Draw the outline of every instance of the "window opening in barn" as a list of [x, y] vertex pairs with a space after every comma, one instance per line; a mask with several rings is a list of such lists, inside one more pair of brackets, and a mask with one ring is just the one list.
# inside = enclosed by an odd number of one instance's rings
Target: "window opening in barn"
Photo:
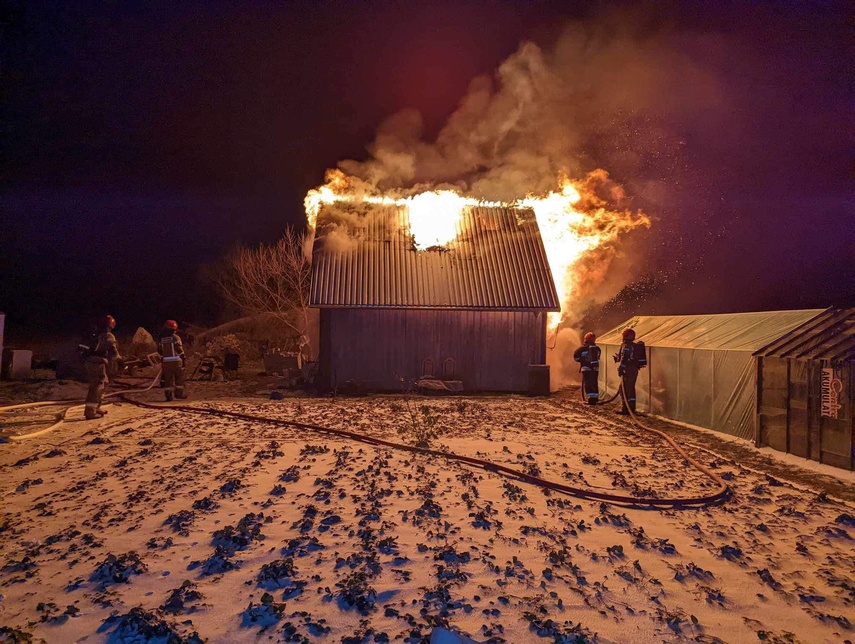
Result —
[[446, 358], [443, 363], [443, 377], [448, 378], [454, 376], [455, 372], [456, 364], [455, 360], [452, 358]]
[[434, 376], [434, 362], [432, 358], [428, 358], [423, 360], [422, 376]]

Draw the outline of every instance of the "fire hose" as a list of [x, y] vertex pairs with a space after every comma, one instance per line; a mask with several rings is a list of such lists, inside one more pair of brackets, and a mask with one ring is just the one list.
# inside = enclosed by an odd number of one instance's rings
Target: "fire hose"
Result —
[[[623, 405], [626, 409], [631, 418], [634, 425], [659, 436], [665, 440], [690, 464], [718, 485], [718, 493], [725, 497], [731, 495], [731, 490], [729, 486], [722, 478], [699, 463], [691, 457], [669, 436], [665, 433], [642, 423], [639, 419], [633, 407], [629, 404], [624, 387], [624, 378], [622, 377], [621, 382], [615, 394], [610, 398], [606, 400], [595, 403], [601, 405], [609, 404], [619, 396], [622, 398]], [[584, 382], [581, 389], [583, 400], [587, 399], [584, 384]]]
[[[584, 499], [649, 509], [666, 508], [677, 509], [704, 506], [724, 501], [729, 497], [731, 490], [723, 480], [690, 457], [669, 437], [663, 433], [643, 426], [633, 417], [638, 425], [663, 437], [691, 464], [718, 484], [718, 489], [712, 493], [691, 497], [669, 498], [642, 497], [614, 494], [572, 486], [542, 478], [529, 473], [489, 461], [438, 450], [393, 442], [355, 432], [295, 421], [215, 409], [193, 407], [188, 405], [156, 405], [132, 399], [127, 394], [151, 389], [159, 380], [160, 371], [152, 383], [143, 390], [134, 389], [115, 392], [109, 396], [120, 396], [123, 401], [141, 408], [210, 415], [219, 417], [291, 427], [361, 442], [369, 445], [441, 458], [462, 463], [501, 475], [508, 476], [542, 488]], [[48, 430], [16, 438], [20, 440], [44, 433]], [[60, 419], [50, 430], [62, 423]]]
[[[14, 441], [20, 441], [46, 434], [52, 431], [61, 425], [65, 420], [68, 413], [73, 409], [78, 409], [83, 406], [84, 400], [59, 400], [55, 401], [45, 401], [17, 404], [9, 406], [0, 407], [0, 414], [10, 411], [52, 406], [65, 405], [71, 403], [68, 407], [64, 408], [57, 416], [56, 422], [49, 427], [29, 434], [17, 436], [9, 436], [8, 439]], [[131, 392], [149, 391], [152, 387], [159, 382], [161, 371], [159, 370], [150, 385], [143, 389], [134, 388], [112, 392], [103, 396], [104, 399], [125, 394]]]
[[[609, 404], [615, 400], [621, 394], [622, 390], [622, 382], [621, 385], [612, 397], [611, 397], [606, 400], [599, 400], [593, 404], [600, 405], [604, 405]], [[587, 393], [583, 382], [580, 390], [583, 402], [588, 402]]]

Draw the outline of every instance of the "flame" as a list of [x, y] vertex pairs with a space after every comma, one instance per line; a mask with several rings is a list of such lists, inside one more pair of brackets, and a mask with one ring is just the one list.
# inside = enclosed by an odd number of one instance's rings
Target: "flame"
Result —
[[309, 226], [314, 228], [322, 205], [338, 203], [364, 203], [399, 206], [405, 208], [410, 232], [418, 249], [447, 245], [457, 237], [459, 222], [465, 208], [477, 206], [531, 209], [535, 214], [563, 313], [549, 313], [548, 329], [555, 330], [568, 306], [577, 295], [579, 278], [578, 262], [595, 250], [613, 242], [622, 234], [636, 227], [650, 225], [650, 219], [643, 213], [612, 209], [610, 203], [623, 201], [623, 191], [609, 180], [608, 172], [596, 170], [580, 180], [571, 180], [563, 171], [558, 178], [558, 190], [544, 195], [530, 195], [511, 203], [487, 201], [464, 196], [451, 190], [430, 190], [407, 196], [382, 195], [372, 194], [371, 186], [338, 170], [328, 170], [324, 185], [309, 191], [304, 201]]
[[308, 224], [311, 229], [315, 228], [318, 215], [322, 206], [339, 202], [354, 202], [363, 201], [376, 204], [394, 205], [395, 200], [389, 197], [381, 196], [372, 196], [367, 194], [368, 190], [359, 180], [348, 176], [340, 170], [330, 168], [325, 175], [325, 184], [309, 191], [304, 199], [304, 207], [307, 217]]
[[410, 230], [417, 248], [422, 249], [437, 246], [446, 246], [456, 238], [459, 230], [458, 225], [465, 208], [478, 205], [487, 206], [498, 206], [497, 202], [486, 202], [464, 197], [450, 190], [441, 190], [420, 193], [404, 199], [398, 204], [407, 207]]
[[[567, 177], [560, 177], [560, 192], [551, 192], [544, 197], [528, 196], [519, 202], [520, 207], [529, 207], [534, 211], [559, 299], [563, 309], [572, 296], [574, 289], [574, 276], [571, 268], [585, 252], [597, 247], [601, 243], [597, 234], [583, 234], [585, 215], [573, 208], [581, 199], [579, 192]], [[548, 327], [553, 331], [560, 323], [560, 314], [550, 313], [548, 317]]]
[[458, 224], [465, 208], [473, 206], [500, 207], [507, 204], [465, 197], [451, 190], [437, 190], [420, 192], [414, 195], [399, 197], [366, 194], [368, 188], [357, 180], [346, 175], [341, 170], [329, 170], [326, 175], [327, 181], [324, 185], [309, 191], [304, 200], [304, 206], [310, 228], [315, 228], [318, 214], [322, 206], [339, 202], [354, 203], [365, 203], [396, 206], [405, 208], [410, 232], [413, 236], [416, 248], [421, 250], [437, 246], [446, 246], [458, 236]]
[[577, 294], [580, 275], [578, 269], [579, 261], [595, 250], [613, 242], [622, 234], [640, 226], [650, 227], [650, 220], [644, 213], [627, 210], [611, 209], [607, 200], [599, 195], [605, 190], [612, 201], [619, 203], [624, 199], [623, 191], [611, 182], [606, 171], [599, 169], [589, 173], [583, 180], [573, 181], [564, 173], [559, 175], [559, 191], [542, 196], [529, 195], [516, 203], [516, 207], [531, 208], [535, 213], [562, 310], [559, 314], [549, 313], [548, 326], [551, 331], [556, 329], [569, 304]]

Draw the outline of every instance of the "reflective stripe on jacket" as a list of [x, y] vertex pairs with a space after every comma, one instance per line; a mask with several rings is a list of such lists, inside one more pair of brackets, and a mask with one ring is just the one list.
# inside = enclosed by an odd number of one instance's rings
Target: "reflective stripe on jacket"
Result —
[[574, 354], [574, 360], [580, 363], [581, 367], [581, 371], [598, 371], [599, 367], [599, 360], [601, 353], [600, 348], [594, 344], [585, 344], [577, 349]]
[[620, 348], [618, 361], [625, 367], [630, 367], [641, 368], [647, 366], [646, 354], [645, 350], [637, 346], [637, 343], [627, 341], [622, 344]]
[[160, 337], [158, 344], [158, 351], [162, 357], [163, 362], [177, 362], [183, 360], [184, 356], [183, 344], [179, 336], [175, 334]]

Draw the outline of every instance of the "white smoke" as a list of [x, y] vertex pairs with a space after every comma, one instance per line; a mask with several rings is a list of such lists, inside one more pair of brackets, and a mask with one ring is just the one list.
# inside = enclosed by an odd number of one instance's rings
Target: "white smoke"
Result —
[[[344, 161], [339, 166], [348, 174], [360, 177], [382, 191], [444, 182], [458, 186], [466, 193], [477, 198], [506, 201], [554, 189], [556, 174], [561, 168], [578, 177], [602, 164], [602, 160], [593, 158], [606, 136], [611, 157], [619, 157], [622, 166], [630, 168], [643, 164], [633, 140], [620, 151], [615, 144], [629, 136], [644, 138], [649, 150], [658, 154], [673, 154], [683, 142], [647, 120], [632, 121], [654, 108], [657, 113], [696, 111], [718, 107], [722, 100], [715, 77], [695, 64], [682, 50], [690, 45], [668, 29], [631, 16], [610, 15], [596, 22], [570, 24], [550, 53], [527, 41], [499, 66], [493, 77], [475, 77], [458, 107], [434, 141], [424, 141], [422, 116], [412, 108], [394, 115], [381, 126], [366, 161]], [[654, 195], [658, 187], [645, 178], [644, 189]]]
[[[654, 203], [669, 178], [646, 176], [647, 154], [678, 158], [683, 141], [661, 125], [665, 116], [719, 107], [721, 100], [715, 76], [698, 67], [684, 51], [691, 48], [684, 36], [629, 9], [631, 15], [611, 14], [594, 21], [569, 24], [550, 52], [531, 42], [524, 42], [492, 75], [473, 78], [466, 94], [435, 139], [426, 141], [421, 113], [410, 108], [388, 118], [379, 129], [366, 161], [346, 160], [338, 165], [355, 183], [364, 182], [365, 189], [382, 194], [405, 194], [451, 186], [468, 197], [507, 202], [557, 189], [556, 178], [562, 171], [578, 179], [602, 165], [635, 196], [640, 194]], [[624, 256], [620, 241], [602, 246], [588, 254], [574, 268], [577, 274], [574, 302], [564, 303], [564, 326], [575, 324], [592, 306], [610, 299], [632, 278], [633, 260]], [[617, 210], [625, 208], [623, 191], [611, 183], [612, 189], [602, 198]], [[659, 114], [659, 120], [646, 117], [650, 113]]]
[[550, 391], [557, 391], [568, 386], [581, 384], [581, 375], [578, 363], [573, 360], [574, 351], [581, 345], [580, 333], [570, 328], [561, 328], [553, 337], [547, 347], [547, 363], [550, 367]]

